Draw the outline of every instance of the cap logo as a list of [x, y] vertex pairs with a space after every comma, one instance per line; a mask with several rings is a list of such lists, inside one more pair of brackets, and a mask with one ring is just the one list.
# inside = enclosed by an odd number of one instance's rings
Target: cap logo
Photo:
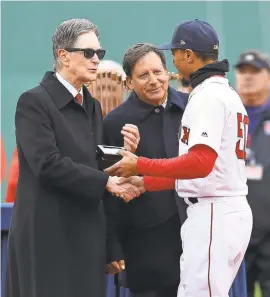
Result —
[[181, 40], [180, 43], [181, 45], [185, 45], [187, 43], [185, 41]]
[[213, 49], [216, 50], [218, 49], [218, 45], [214, 45]]
[[246, 55], [244, 59], [247, 61], [251, 61], [254, 60], [254, 55], [250, 54]]

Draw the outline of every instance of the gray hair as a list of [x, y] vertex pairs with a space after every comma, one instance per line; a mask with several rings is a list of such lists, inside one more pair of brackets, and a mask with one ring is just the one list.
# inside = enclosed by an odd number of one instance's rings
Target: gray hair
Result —
[[153, 52], [157, 54], [160, 58], [164, 68], [166, 69], [167, 68], [166, 63], [166, 61], [164, 53], [156, 48], [155, 45], [148, 43], [137, 43], [128, 49], [125, 53], [123, 59], [122, 65], [125, 72], [127, 76], [131, 77], [135, 66], [138, 60], [139, 60], [148, 54], [148, 53]]
[[80, 34], [90, 32], [94, 32], [97, 36], [98, 38], [98, 31], [97, 26], [90, 21], [86, 19], [70, 19], [61, 23], [56, 30], [52, 38], [53, 44], [54, 67], [54, 70], [58, 68], [60, 64], [60, 62], [58, 58], [57, 52], [59, 49], [63, 49], [73, 47], [78, 38]]

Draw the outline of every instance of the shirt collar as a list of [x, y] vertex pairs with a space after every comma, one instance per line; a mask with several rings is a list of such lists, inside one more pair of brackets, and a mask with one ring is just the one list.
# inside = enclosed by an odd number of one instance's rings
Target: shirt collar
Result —
[[[176, 107], [177, 108], [184, 110], [187, 103], [188, 98], [189, 94], [184, 93], [177, 91], [171, 87], [169, 86], [168, 90], [168, 94], [166, 99], [162, 106], [170, 109], [172, 105]], [[143, 119], [145, 118], [157, 107], [149, 104], [141, 100], [134, 91], [132, 92], [131, 92], [128, 98], [133, 106], [138, 110], [138, 113], [136, 113], [136, 117], [142, 120]]]
[[[57, 78], [66, 88], [72, 95], [74, 98], [78, 93], [77, 89], [66, 80], [57, 72], [55, 73]], [[82, 96], [83, 99], [83, 91], [81, 87], [81, 90], [79, 92]], [[83, 104], [83, 101], [82, 102]]]
[[166, 108], [167, 104], [168, 97], [167, 96], [163, 104], [162, 105], [164, 109]]
[[191, 97], [194, 95], [203, 88], [210, 83], [217, 83], [225, 85], [229, 85], [228, 79], [226, 77], [218, 76], [213, 76], [208, 78], [203, 81], [191, 91], [188, 101], [190, 101]]

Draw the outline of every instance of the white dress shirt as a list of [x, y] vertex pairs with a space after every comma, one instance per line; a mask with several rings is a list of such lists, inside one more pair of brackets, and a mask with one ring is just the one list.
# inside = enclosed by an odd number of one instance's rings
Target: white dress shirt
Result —
[[[75, 98], [78, 93], [77, 89], [73, 86], [58, 73], [56, 71], [56, 76], [57, 78], [66, 88], [73, 96]], [[79, 93], [82, 95], [82, 103], [80, 104], [83, 104], [83, 92], [82, 87]]]

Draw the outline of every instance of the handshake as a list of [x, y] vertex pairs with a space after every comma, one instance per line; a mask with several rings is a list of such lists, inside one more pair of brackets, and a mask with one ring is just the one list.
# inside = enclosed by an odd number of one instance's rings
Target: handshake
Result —
[[103, 170], [110, 175], [106, 186], [106, 190], [118, 197], [122, 199], [126, 202], [128, 202], [139, 196], [146, 191], [144, 186], [144, 182], [143, 177], [137, 176], [136, 166], [138, 157], [132, 153], [136, 151], [136, 150], [140, 141], [140, 136], [139, 131], [137, 126], [130, 124], [126, 124], [122, 129], [121, 133], [124, 137], [124, 146], [125, 150], [121, 150], [118, 154], [122, 156], [121, 160], [116, 163], [110, 167]]
[[144, 185], [143, 177], [137, 176], [133, 176], [126, 178], [124, 177], [110, 176], [107, 183], [106, 188], [107, 191], [120, 198], [125, 202], [128, 202], [139, 196], [146, 191]]

